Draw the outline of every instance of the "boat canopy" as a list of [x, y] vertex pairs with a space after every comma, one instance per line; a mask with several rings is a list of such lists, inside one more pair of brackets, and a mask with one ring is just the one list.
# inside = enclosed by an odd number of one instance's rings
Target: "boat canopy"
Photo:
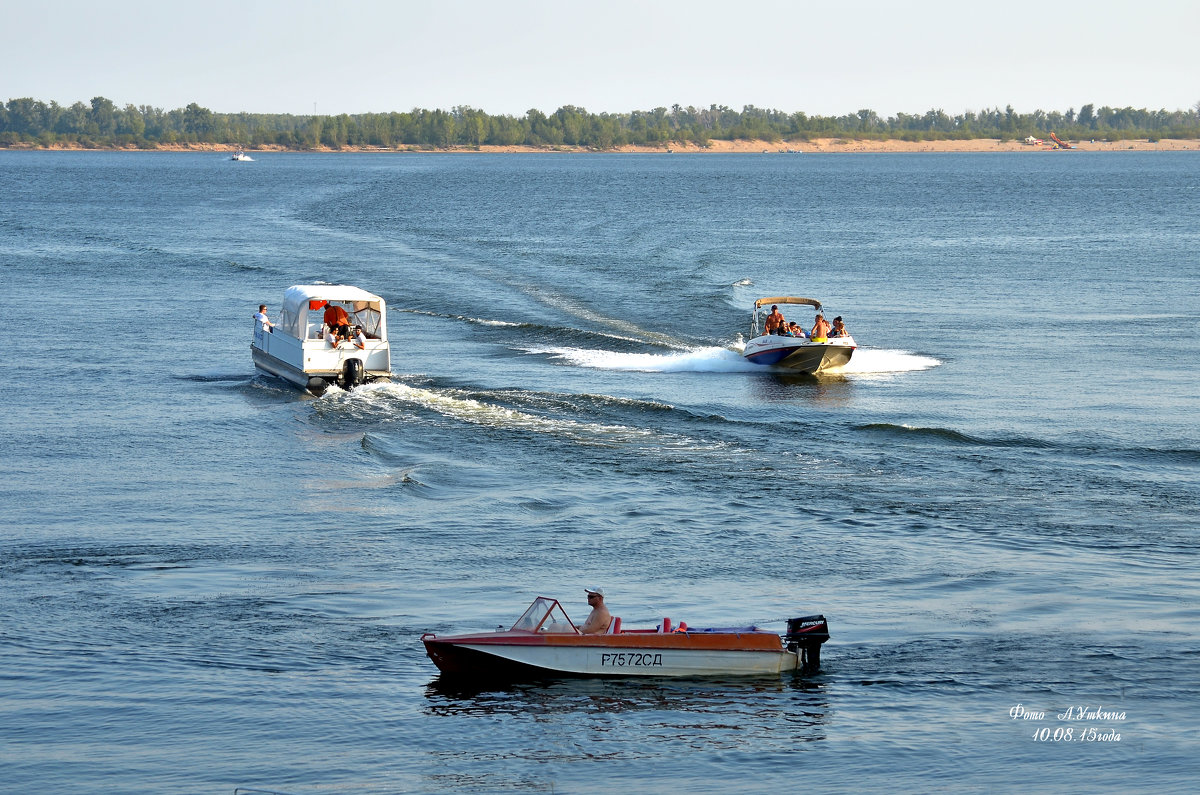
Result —
[[278, 329], [301, 340], [307, 338], [314, 323], [319, 327], [325, 305], [332, 303], [342, 306], [350, 316], [352, 324], [361, 325], [368, 337], [386, 340], [386, 316], [384, 299], [357, 287], [346, 285], [298, 285], [290, 287], [285, 291]]
[[819, 311], [822, 307], [821, 302], [815, 299], [800, 297], [792, 297], [785, 296], [781, 297], [773, 297], [761, 298], [755, 301], [754, 308], [758, 309], [765, 305], [774, 304], [800, 304], [813, 306]]

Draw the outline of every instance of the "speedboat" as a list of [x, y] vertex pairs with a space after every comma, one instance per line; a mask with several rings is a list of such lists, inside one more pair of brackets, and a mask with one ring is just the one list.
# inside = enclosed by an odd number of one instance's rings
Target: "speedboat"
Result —
[[[259, 370], [288, 382], [317, 396], [322, 395], [332, 384], [348, 390], [363, 383], [390, 378], [390, 351], [387, 334], [385, 301], [380, 297], [350, 285], [297, 285], [286, 289], [278, 322], [270, 328], [255, 320], [251, 348], [254, 365]], [[331, 308], [344, 313], [352, 329], [361, 327], [362, 335], [360, 343], [332, 337], [323, 317]]]
[[232, 155], [230, 159], [234, 161], [247, 162], [253, 162], [253, 159], [247, 155], [244, 151], [238, 150]]
[[821, 645], [830, 638], [825, 616], [815, 615], [789, 619], [784, 636], [757, 627], [689, 628], [685, 622], [673, 627], [667, 617], [657, 627], [645, 629], [622, 629], [620, 617], [614, 617], [605, 633], [582, 634], [556, 599], [538, 596], [509, 630], [445, 636], [425, 632], [421, 639], [430, 658], [444, 675], [482, 679], [520, 679], [550, 677], [667, 677], [713, 675], [775, 675], [792, 670], [808, 674], [819, 670]]
[[742, 355], [749, 361], [756, 364], [781, 367], [802, 373], [810, 374], [842, 366], [849, 362], [857, 346], [853, 338], [847, 334], [819, 339], [809, 339], [806, 329], [801, 329], [802, 336], [792, 336], [765, 332], [765, 322], [770, 310], [766, 308], [778, 305], [804, 305], [813, 307], [818, 315], [824, 313], [820, 301], [808, 298], [782, 296], [762, 298], [755, 301], [752, 313], [751, 338], [745, 345]]

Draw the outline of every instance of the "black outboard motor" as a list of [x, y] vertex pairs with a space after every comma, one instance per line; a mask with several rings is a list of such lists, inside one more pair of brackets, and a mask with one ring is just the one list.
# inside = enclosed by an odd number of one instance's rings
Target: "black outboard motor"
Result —
[[787, 623], [787, 631], [783, 639], [789, 651], [798, 652], [801, 656], [801, 671], [806, 674], [815, 673], [820, 668], [820, 646], [829, 639], [828, 623], [823, 615], [812, 615], [789, 619]]
[[344, 361], [342, 368], [341, 379], [341, 385], [343, 389], [349, 390], [365, 382], [365, 368], [362, 360], [357, 358], [351, 358]]

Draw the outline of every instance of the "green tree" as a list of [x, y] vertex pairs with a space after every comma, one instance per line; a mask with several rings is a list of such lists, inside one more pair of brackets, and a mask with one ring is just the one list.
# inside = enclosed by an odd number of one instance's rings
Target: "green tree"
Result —
[[114, 103], [106, 98], [100, 96], [92, 98], [90, 120], [96, 127], [96, 134], [103, 136], [113, 136], [116, 132], [116, 109]]
[[183, 132], [193, 137], [192, 140], [201, 141], [207, 140], [213, 126], [213, 115], [212, 111], [193, 102], [186, 106], [183, 112]]

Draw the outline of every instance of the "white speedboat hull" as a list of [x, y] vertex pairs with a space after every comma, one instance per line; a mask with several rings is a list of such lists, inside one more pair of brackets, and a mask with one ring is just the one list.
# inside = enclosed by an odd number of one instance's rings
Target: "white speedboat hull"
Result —
[[750, 362], [761, 365], [787, 368], [802, 373], [816, 373], [848, 364], [857, 346], [851, 337], [831, 338], [824, 342], [816, 342], [803, 338], [772, 335], [763, 335], [750, 340], [744, 347], [743, 356]]

